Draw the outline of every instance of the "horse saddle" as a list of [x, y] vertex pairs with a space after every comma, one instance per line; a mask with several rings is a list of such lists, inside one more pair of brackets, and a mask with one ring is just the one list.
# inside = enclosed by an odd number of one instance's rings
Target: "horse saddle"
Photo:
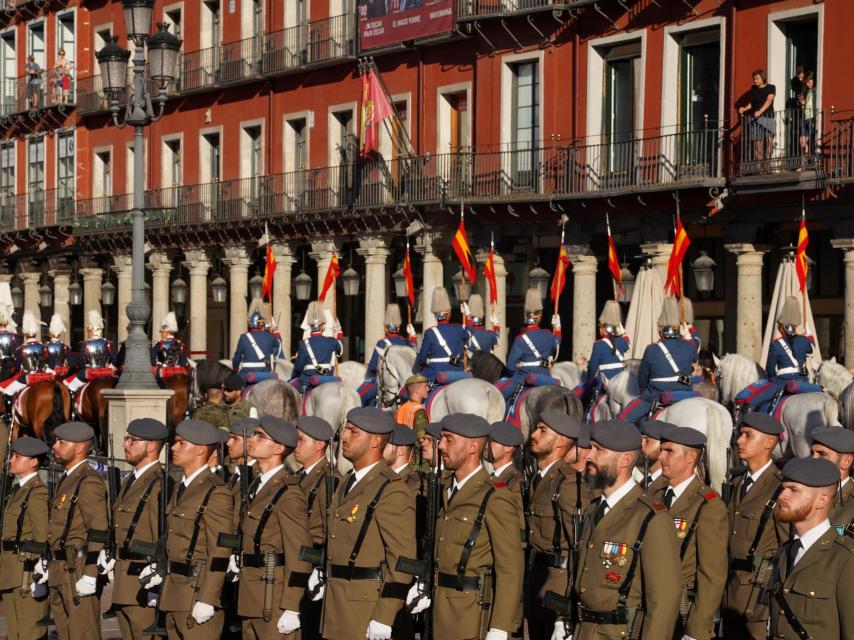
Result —
[[678, 391], [666, 391], [661, 393], [658, 399], [658, 404], [661, 406], [669, 406], [683, 400], [695, 397], [702, 395], [698, 392], [693, 390], [680, 390]]
[[112, 368], [108, 367], [91, 367], [86, 369], [86, 380], [91, 381], [99, 378], [106, 377], [114, 377], [116, 374], [116, 370]]
[[790, 380], [785, 383], [784, 392], [787, 395], [792, 395], [804, 393], [821, 392], [822, 388], [820, 385], [799, 380]]
[[[309, 379], [309, 386], [313, 388], [329, 382], [341, 382], [341, 378], [337, 376], [333, 375], [325, 375], [313, 374]], [[274, 376], [277, 374], [273, 373], [272, 375]]]
[[160, 378], [164, 380], [178, 375], [189, 375], [187, 368], [179, 366], [162, 366], [158, 368], [155, 366], [154, 371], [155, 375], [159, 375]]
[[32, 385], [40, 382], [47, 381], [54, 381], [54, 373], [44, 371], [42, 372], [36, 372], [27, 374], [26, 379], [26, 385]]
[[437, 373], [435, 379], [437, 385], [446, 385], [461, 380], [473, 377], [471, 373], [466, 371], [443, 371]]

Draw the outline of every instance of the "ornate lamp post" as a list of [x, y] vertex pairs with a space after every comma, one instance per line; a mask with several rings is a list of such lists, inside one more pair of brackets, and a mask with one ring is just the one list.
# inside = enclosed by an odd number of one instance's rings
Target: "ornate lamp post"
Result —
[[[154, 0], [123, 0], [127, 37], [135, 43], [133, 66], [133, 82], [125, 109], [124, 122], [120, 121], [120, 99], [126, 88], [127, 66], [130, 53], [118, 45], [115, 37], [96, 53], [114, 124], [120, 128], [129, 125], [134, 126], [134, 180], [132, 222], [132, 300], [125, 310], [131, 326], [126, 344], [126, 361], [117, 389], [158, 389], [150, 369], [147, 337], [144, 329], [151, 311], [145, 297], [144, 263], [144, 127], [162, 117], [165, 109], [168, 85], [174, 81], [177, 59], [182, 41], [168, 32], [167, 23], [158, 23], [158, 32], [149, 36]], [[147, 92], [145, 75], [145, 46], [148, 50], [149, 74], [157, 92], [153, 97]]]

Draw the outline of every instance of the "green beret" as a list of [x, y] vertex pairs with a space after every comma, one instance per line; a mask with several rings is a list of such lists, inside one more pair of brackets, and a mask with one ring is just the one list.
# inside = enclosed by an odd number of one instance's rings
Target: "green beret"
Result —
[[638, 450], [641, 446], [641, 434], [633, 424], [622, 420], [615, 419], [607, 421], [597, 422], [593, 427], [591, 433], [591, 439], [602, 447], [609, 450], [617, 452], [626, 452]]
[[501, 421], [492, 424], [489, 436], [492, 441], [502, 445], [512, 447], [521, 446], [524, 442], [524, 438], [520, 429], [508, 422]]
[[446, 415], [441, 421], [442, 429], [461, 436], [469, 438], [476, 438], [485, 437], [489, 435], [491, 428], [489, 423], [483, 418], [474, 414], [458, 413]]
[[11, 451], [21, 456], [32, 458], [38, 457], [47, 454], [50, 450], [46, 443], [39, 439], [28, 436], [23, 436], [16, 439], [11, 446]]
[[236, 419], [230, 426], [229, 429], [230, 434], [236, 436], [243, 436], [245, 431], [246, 437], [250, 437], [254, 432], [256, 428], [260, 425], [259, 419], [251, 417], [247, 417], [243, 418]]
[[95, 433], [92, 427], [83, 422], [69, 422], [61, 425], [54, 430], [54, 436], [59, 439], [70, 442], [83, 442], [95, 439]]
[[329, 423], [325, 420], [317, 416], [300, 416], [296, 423], [296, 428], [315, 440], [327, 442], [331, 441], [334, 436], [334, 431]]
[[810, 487], [826, 487], [836, 485], [840, 479], [839, 470], [835, 464], [824, 458], [793, 458], [782, 469], [783, 481], [793, 482]]
[[821, 444], [838, 453], [846, 454], [849, 453], [854, 453], [854, 431], [839, 427], [820, 427], [812, 430], [809, 434], [813, 443]]
[[269, 436], [276, 442], [292, 449], [296, 447], [298, 442], [298, 434], [295, 426], [291, 423], [279, 417], [270, 415], [265, 415], [260, 418], [260, 425]]
[[148, 441], [159, 441], [168, 439], [168, 431], [165, 425], [160, 421], [153, 418], [139, 418], [130, 421], [127, 428], [127, 433], [137, 438]]
[[347, 412], [346, 421], [371, 434], [382, 435], [388, 434], [392, 432], [396, 423], [394, 421], [390, 413], [385, 412], [377, 408], [369, 407], [357, 407]]
[[176, 435], [193, 444], [209, 446], [219, 444], [224, 441], [221, 438], [221, 434], [225, 435], [227, 440], [228, 435], [227, 431], [215, 427], [209, 423], [201, 420], [187, 419], [179, 423], [176, 429]]
[[413, 429], [405, 425], [400, 424], [396, 424], [391, 434], [389, 443], [396, 446], [413, 446], [417, 440], [417, 434]]
[[707, 438], [705, 434], [695, 429], [687, 427], [680, 427], [668, 424], [661, 432], [659, 439], [663, 442], [671, 442], [685, 446], [700, 449], [706, 447]]
[[747, 426], [765, 434], [775, 436], [780, 436], [784, 433], [784, 429], [781, 423], [770, 415], [759, 412], [749, 412], [740, 420], [739, 427]]
[[540, 421], [547, 425], [552, 430], [561, 435], [578, 440], [582, 438], [584, 430], [580, 422], [567, 414], [556, 411], [545, 411], [541, 414]]

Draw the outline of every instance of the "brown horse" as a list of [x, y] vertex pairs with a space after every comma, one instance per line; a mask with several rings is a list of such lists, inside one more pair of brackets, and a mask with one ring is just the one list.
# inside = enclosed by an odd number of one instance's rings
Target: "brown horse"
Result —
[[20, 392], [15, 400], [13, 412], [13, 439], [23, 432], [32, 433], [36, 437], [50, 443], [53, 439], [53, 430], [61, 424], [70, 420], [71, 408], [71, 398], [68, 389], [60, 382], [50, 379], [45, 379], [31, 384]]
[[186, 417], [189, 406], [191, 383], [191, 376], [184, 374], [176, 374], [163, 379], [158, 379], [161, 386], [165, 389], [169, 389], [174, 392], [167, 402], [166, 409], [166, 426], [171, 434], [179, 423]]
[[119, 379], [114, 376], [102, 376], [91, 381], [80, 391], [84, 394], [78, 403], [79, 409], [78, 413], [81, 420], [92, 426], [96, 433], [96, 439], [102, 453], [107, 453], [108, 435], [107, 402], [102, 393], [105, 389], [114, 389]]

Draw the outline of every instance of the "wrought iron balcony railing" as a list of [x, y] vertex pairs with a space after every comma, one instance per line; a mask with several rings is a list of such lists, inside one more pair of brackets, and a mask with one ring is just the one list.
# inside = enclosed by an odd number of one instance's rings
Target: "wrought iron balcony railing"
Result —
[[773, 116], [755, 118], [751, 113], [741, 116], [738, 136], [734, 138], [734, 159], [732, 171], [734, 177], [765, 176], [786, 172], [815, 171], [823, 168], [824, 114], [820, 109], [807, 114], [802, 108], [791, 108], [773, 112]]
[[352, 58], [356, 56], [355, 17], [353, 13], [344, 14], [291, 27], [264, 35], [262, 70], [264, 74], [272, 75], [313, 65], [318, 65], [337, 60]]
[[[75, 102], [75, 85], [74, 78], [70, 75], [64, 76], [53, 70], [47, 70], [36, 76], [32, 77], [28, 75], [16, 78], [3, 79], [0, 83], [0, 116], [7, 117], [22, 113], [63, 105], [73, 106]], [[67, 81], [63, 84], [63, 77], [67, 77]]]
[[827, 179], [832, 182], [845, 183], [854, 181], [854, 111], [834, 113], [829, 126], [829, 131], [826, 141], [825, 149], [827, 159], [826, 163]]
[[23, 194], [0, 193], [0, 232], [5, 233], [41, 227], [72, 224], [75, 217], [75, 202], [73, 189], [65, 187], [61, 187], [56, 189], [44, 190], [35, 189]]

